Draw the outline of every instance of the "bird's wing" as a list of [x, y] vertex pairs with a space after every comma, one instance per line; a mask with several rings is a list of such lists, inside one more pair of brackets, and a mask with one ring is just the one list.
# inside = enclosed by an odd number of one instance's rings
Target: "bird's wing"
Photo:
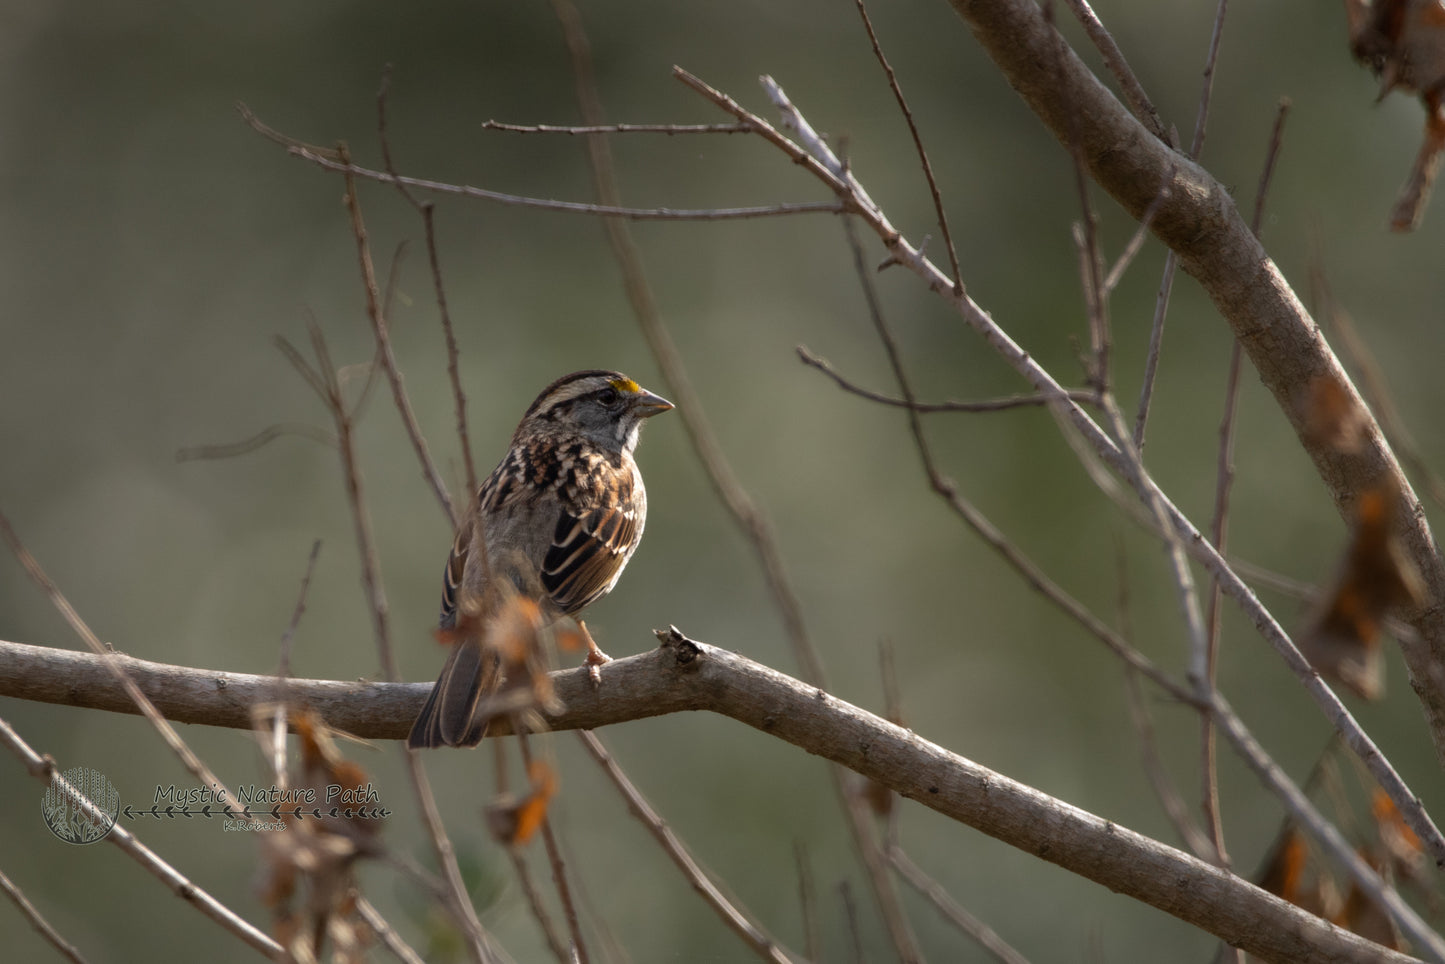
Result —
[[578, 511], [564, 510], [560, 513], [551, 545], [544, 558], [540, 573], [542, 584], [563, 613], [574, 614], [607, 593], [614, 585], [640, 540], [644, 497], [632, 471], [616, 474], [619, 488], [616, 500], [602, 500], [591, 508]]

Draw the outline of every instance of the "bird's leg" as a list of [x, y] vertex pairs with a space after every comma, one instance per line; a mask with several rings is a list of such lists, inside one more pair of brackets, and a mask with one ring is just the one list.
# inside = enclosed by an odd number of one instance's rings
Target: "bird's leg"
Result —
[[600, 686], [600, 667], [613, 659], [599, 648], [583, 621], [577, 619], [577, 625], [588, 647], [588, 652], [585, 660], [590, 678], [594, 686]]

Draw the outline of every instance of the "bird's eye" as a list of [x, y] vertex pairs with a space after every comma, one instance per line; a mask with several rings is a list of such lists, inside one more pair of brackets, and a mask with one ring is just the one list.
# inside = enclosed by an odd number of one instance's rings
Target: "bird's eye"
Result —
[[597, 396], [602, 405], [609, 408], [614, 407], [620, 400], [620, 395], [616, 389], [610, 387], [600, 391]]

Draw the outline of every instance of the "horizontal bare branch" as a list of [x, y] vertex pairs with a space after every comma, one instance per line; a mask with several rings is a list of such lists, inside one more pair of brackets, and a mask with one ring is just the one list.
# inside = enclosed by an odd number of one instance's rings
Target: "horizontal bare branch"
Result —
[[[593, 689], [583, 668], [553, 673], [556, 694], [567, 706], [547, 719], [554, 729], [591, 728], [686, 710], [703, 710], [721, 714], [856, 771], [925, 806], [1080, 875], [1166, 912], [1270, 961], [1401, 962], [1412, 960], [1330, 924], [1230, 873], [992, 771], [826, 693], [731, 652], [689, 640], [674, 631], [661, 634], [663, 647], [607, 664], [600, 689]], [[252, 706], [275, 698], [276, 678], [182, 667], [118, 656], [119, 660], [162, 712], [175, 721], [234, 727], [250, 727]], [[96, 655], [0, 641], [0, 696], [134, 713], [127, 696]], [[403, 739], [431, 684], [291, 680], [287, 681], [288, 698], [309, 704], [332, 726], [369, 739]]]
[[516, 133], [531, 134], [535, 133], [546, 134], [587, 135], [594, 134], [659, 133], [670, 135], [686, 134], [737, 133], [753, 133], [753, 127], [743, 124], [714, 124], [694, 125], [672, 124], [615, 124], [568, 126], [546, 125], [520, 125], [488, 120], [482, 124], [482, 129]]
[[841, 201], [797, 202], [735, 208], [680, 209], [674, 208], [636, 208], [572, 202], [510, 194], [472, 186], [415, 178], [367, 168], [344, 161], [334, 151], [305, 143], [270, 128], [243, 104], [238, 104], [237, 109], [249, 125], [263, 136], [285, 147], [289, 154], [308, 161], [325, 170], [397, 186], [515, 206], [638, 220], [717, 221], [816, 213], [842, 214], [848, 209]]

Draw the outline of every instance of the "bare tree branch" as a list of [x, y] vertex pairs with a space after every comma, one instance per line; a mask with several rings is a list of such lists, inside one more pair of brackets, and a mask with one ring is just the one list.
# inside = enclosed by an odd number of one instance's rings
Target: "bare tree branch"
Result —
[[[1227, 189], [1202, 169], [1159, 141], [1127, 111], [1070, 50], [1061, 60], [1055, 53], [1060, 40], [1032, 0], [950, 0], [1012, 86], [1061, 143], [1067, 144], [1071, 130], [1077, 130], [1083, 157], [1092, 177], [1134, 217], [1141, 217], [1167, 180], [1171, 194], [1153, 222], [1153, 232], [1178, 255], [1181, 266], [1200, 282], [1237, 337], [1293, 427], [1340, 511], [1347, 517], [1362, 486], [1386, 478], [1404, 493], [1406, 508], [1396, 524], [1407, 556], [1425, 578], [1428, 600], [1409, 615], [1420, 634], [1420, 644], [1402, 646], [1415, 690], [1422, 702], [1438, 756], [1445, 763], [1445, 566], [1419, 503], [1388, 444], [1314, 322], [1239, 213]], [[1348, 457], [1309, 438], [1300, 393], [1312, 377], [1327, 373], [1349, 387], [1349, 405], [1362, 413], [1366, 437], [1362, 452]], [[1389, 792], [1400, 804], [1398, 784]]]
[[816, 213], [844, 213], [844, 206], [836, 202], [801, 202], [739, 208], [681, 209], [665, 208], [632, 208], [571, 202], [522, 196], [475, 187], [397, 175], [360, 166], [338, 159], [333, 151], [306, 144], [282, 134], [264, 124], [242, 103], [237, 108], [249, 125], [259, 133], [285, 147], [290, 155], [306, 160], [325, 170], [383, 183], [478, 200], [486, 200], [507, 205], [639, 220], [728, 220]]
[[[1336, 927], [1230, 873], [985, 768], [807, 684], [728, 651], [691, 640], [672, 630], [659, 634], [664, 645], [648, 653], [612, 661], [602, 690], [594, 690], [583, 667], [552, 674], [557, 694], [567, 707], [547, 720], [554, 729], [593, 728], [688, 709], [722, 714], [862, 774], [929, 808], [1119, 892], [1138, 899], [1269, 961], [1402, 962], [1413, 960]], [[172, 720], [249, 729], [251, 705], [271, 698], [275, 677], [242, 675], [153, 663], [116, 655], [130, 675]], [[95, 655], [0, 641], [0, 695], [135, 713], [134, 707]], [[368, 739], [404, 739], [432, 684], [292, 680], [290, 693], [319, 712], [328, 724]]]

